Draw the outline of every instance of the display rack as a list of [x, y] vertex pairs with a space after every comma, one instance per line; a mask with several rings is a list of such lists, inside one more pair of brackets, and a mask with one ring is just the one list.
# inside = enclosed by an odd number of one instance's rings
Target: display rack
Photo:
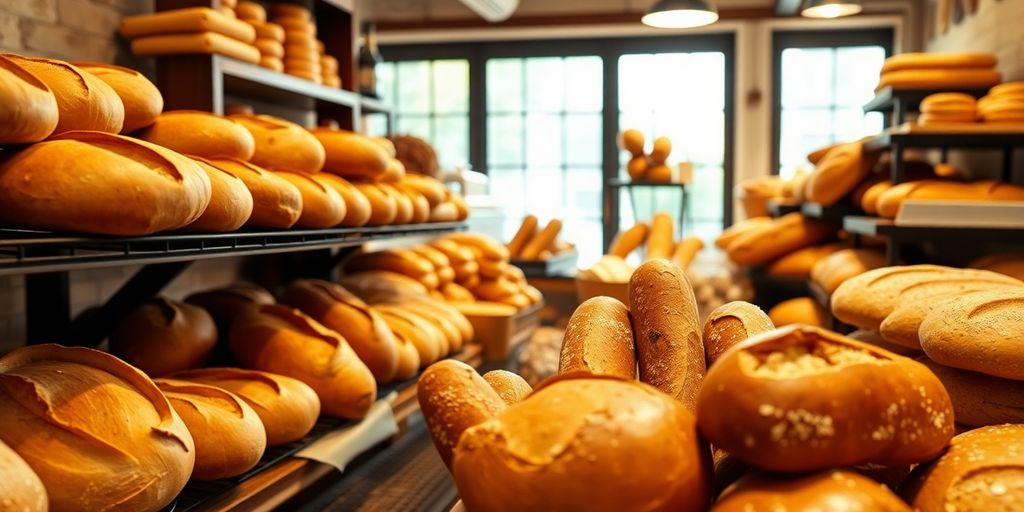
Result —
[[1009, 182], [1012, 177], [1013, 163], [1013, 153], [1016, 148], [1024, 147], [1024, 131], [989, 131], [985, 132], [963, 131], [937, 132], [933, 131], [917, 132], [907, 125], [884, 130], [880, 135], [867, 139], [864, 143], [864, 149], [868, 151], [890, 151], [890, 179], [894, 184], [903, 182], [904, 158], [904, 150], [913, 148], [926, 149], [942, 149], [944, 153], [950, 149], [998, 149], [1003, 151], [1002, 179]]
[[531, 278], [571, 277], [575, 271], [578, 258], [578, 253], [574, 248], [573, 250], [565, 251], [553, 255], [549, 258], [540, 260], [520, 260], [514, 259], [509, 262], [511, 264], [521, 269], [526, 277]]
[[793, 200], [780, 200], [772, 199], [767, 202], [767, 208], [771, 216], [776, 218], [795, 212], [801, 211], [801, 204]]
[[[628, 190], [635, 220], [640, 221], [643, 217], [637, 210], [638, 202], [636, 196], [636, 190], [640, 189], [663, 190], [678, 190], [680, 195], [678, 217], [674, 226], [678, 231], [677, 236], [682, 237], [685, 233], [685, 225], [689, 219], [687, 210], [689, 202], [688, 198], [689, 194], [686, 184], [679, 183], [648, 182], [617, 179], [612, 179], [607, 182], [614, 205], [612, 211], [620, 211], [619, 204], [622, 189]], [[620, 230], [621, 219], [617, 217], [613, 219], [615, 232]]]
[[864, 112], [880, 112], [890, 117], [887, 126], [898, 126], [907, 121], [907, 114], [918, 112], [922, 100], [929, 95], [941, 92], [961, 92], [979, 98], [988, 92], [988, 88], [948, 88], [936, 89], [932, 88], [920, 89], [895, 89], [891, 87], [886, 87], [876, 92], [875, 96], [863, 107]]

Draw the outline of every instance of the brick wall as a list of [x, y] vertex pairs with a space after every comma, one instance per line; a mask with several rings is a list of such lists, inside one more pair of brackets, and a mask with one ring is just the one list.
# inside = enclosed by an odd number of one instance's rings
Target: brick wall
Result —
[[933, 52], [955, 52], [974, 51], [995, 53], [999, 60], [999, 69], [1003, 74], [1004, 80], [1024, 80], [1024, 37], [1020, 25], [1024, 18], [1024, 0], [978, 0], [978, 9], [976, 13], [967, 17], [960, 25], [951, 24], [947, 34], [936, 35], [926, 42], [927, 50]]

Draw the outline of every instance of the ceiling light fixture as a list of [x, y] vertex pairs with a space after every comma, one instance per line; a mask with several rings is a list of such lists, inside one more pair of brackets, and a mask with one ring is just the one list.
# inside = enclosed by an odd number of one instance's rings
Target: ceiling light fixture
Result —
[[719, 19], [717, 9], [707, 0], [658, 0], [641, 19], [643, 24], [658, 28], [692, 28], [711, 24]]
[[805, 5], [801, 13], [802, 16], [810, 18], [835, 18], [859, 14], [862, 10], [861, 0], [806, 0]]

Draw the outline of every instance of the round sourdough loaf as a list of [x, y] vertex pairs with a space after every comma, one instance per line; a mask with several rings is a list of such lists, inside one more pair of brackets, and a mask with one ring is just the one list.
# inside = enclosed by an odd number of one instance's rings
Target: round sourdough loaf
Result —
[[378, 144], [368, 137], [353, 132], [323, 128], [317, 128], [310, 131], [321, 142], [326, 152], [326, 160], [322, 170], [350, 179], [376, 180], [385, 173], [390, 159], [386, 151]]
[[836, 511], [911, 512], [910, 507], [883, 485], [860, 474], [844, 470], [831, 470], [793, 478], [762, 473], [756, 473], [745, 476], [725, 491], [716, 502], [713, 511], [718, 512], [787, 511], [803, 511], [822, 510]]
[[56, 98], [59, 115], [54, 134], [75, 130], [91, 130], [112, 133], [122, 132], [125, 116], [125, 107], [115, 90], [94, 75], [64, 61], [39, 58], [29, 58], [7, 53], [7, 58], [31, 73], [48, 86]]
[[114, 328], [109, 338], [111, 352], [154, 378], [175, 372], [199, 367], [205, 363], [213, 350], [217, 337], [216, 327], [210, 315], [200, 307], [156, 297], [138, 306]]
[[241, 124], [231, 119], [206, 112], [187, 110], [176, 110], [162, 113], [152, 125], [137, 134], [138, 138], [187, 154], [207, 158], [235, 158], [247, 161], [252, 157], [255, 150], [255, 141], [251, 133]]
[[0, 165], [0, 218], [7, 223], [45, 229], [134, 236], [181, 228], [197, 220], [208, 206], [212, 193], [210, 180], [202, 169], [192, 160], [171, 150], [143, 141], [108, 133], [79, 131], [61, 134], [48, 141], [37, 143], [13, 154]]
[[558, 367], [558, 373], [586, 372], [591, 374], [616, 376], [625, 379], [634, 379], [636, 375], [636, 361], [634, 353], [633, 327], [628, 308], [619, 300], [609, 297], [600, 296], [589, 299], [581, 304], [573, 313], [566, 327]]
[[297, 187], [277, 174], [241, 160], [228, 158], [211, 159], [212, 164], [231, 173], [243, 181], [253, 196], [253, 212], [244, 226], [258, 228], [285, 229], [291, 227], [297, 222], [303, 212], [303, 196]]
[[297, 124], [276, 117], [265, 115], [233, 115], [228, 118], [242, 124], [255, 138], [255, 151], [250, 160], [252, 163], [270, 170], [312, 173], [320, 171], [324, 164], [325, 154], [323, 145], [309, 132]]
[[115, 91], [120, 98], [124, 106], [125, 115], [122, 133], [129, 133], [148, 126], [153, 123], [163, 110], [163, 98], [158, 88], [147, 78], [141, 73], [135, 70], [109, 64], [93, 62], [76, 62], [73, 64], [94, 75], [107, 84]]
[[44, 139], [52, 133], [58, 124], [58, 104], [53, 91], [41, 80], [15, 61], [0, 54], [0, 121], [0, 144], [15, 144], [36, 142]]
[[212, 193], [210, 204], [201, 216], [194, 222], [183, 229], [187, 231], [206, 232], [229, 232], [237, 230], [247, 222], [253, 211], [253, 196], [243, 181], [232, 173], [215, 165], [210, 161], [195, 156], [194, 159], [205, 172], [211, 181]]
[[236, 476], [246, 472], [258, 463], [266, 448], [267, 438], [264, 426], [256, 412], [242, 399], [223, 389], [208, 385], [170, 379], [157, 379], [155, 383], [182, 419], [194, 439], [196, 450], [192, 480], [212, 480]]
[[110, 511], [157, 511], [172, 501], [189, 479], [195, 460], [195, 444], [186, 426], [157, 387], [143, 373], [111, 355], [87, 348], [69, 348], [56, 345], [36, 345], [17, 349], [0, 358], [0, 427], [0, 439], [18, 453], [44, 483], [51, 511], [105, 510]]
[[49, 508], [46, 491], [40, 479], [22, 458], [0, 440], [0, 494], [5, 498], [0, 504], [0, 512], [47, 512]]
[[293, 172], [280, 171], [275, 173], [293, 185], [299, 190], [302, 197], [302, 210], [299, 218], [293, 226], [300, 228], [321, 229], [335, 227], [342, 221], [346, 214], [346, 204], [339, 193], [332, 187], [320, 181], [317, 176], [313, 175]]
[[314, 426], [320, 413], [320, 401], [312, 388], [297, 379], [271, 373], [233, 368], [206, 368], [177, 373], [171, 377], [177, 380], [202, 383], [224, 389], [239, 397], [252, 407], [264, 425], [267, 438], [267, 446], [276, 446], [296, 441], [306, 436]]

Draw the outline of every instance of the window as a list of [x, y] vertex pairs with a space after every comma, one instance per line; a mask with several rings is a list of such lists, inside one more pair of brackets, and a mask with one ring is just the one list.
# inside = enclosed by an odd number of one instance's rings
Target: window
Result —
[[802, 32], [776, 32], [773, 38], [775, 66], [775, 143], [773, 157], [775, 168], [781, 176], [789, 178], [801, 167], [807, 167], [806, 155], [811, 151], [834, 142], [849, 141], [880, 132], [884, 126], [881, 113], [863, 113], [862, 106], [872, 98], [882, 64], [891, 51], [893, 36], [892, 29], [864, 31]]

